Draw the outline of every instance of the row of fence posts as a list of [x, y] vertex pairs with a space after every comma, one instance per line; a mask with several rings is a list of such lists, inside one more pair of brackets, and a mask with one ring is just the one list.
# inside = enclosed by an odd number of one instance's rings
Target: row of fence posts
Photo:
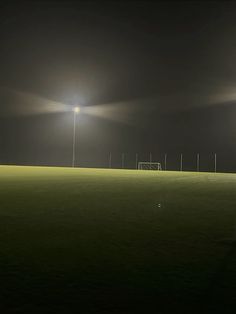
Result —
[[[200, 155], [199, 152], [196, 156], [196, 169], [198, 173], [200, 170]], [[123, 170], [125, 167], [125, 153], [122, 153], [121, 156], [121, 166]], [[217, 155], [215, 152], [214, 157], [214, 171], [216, 174], [217, 170]], [[184, 158], [183, 160], [183, 155], [181, 152], [180, 157], [180, 171], [183, 171], [183, 164]], [[138, 169], [138, 161], [139, 163], [138, 157], [138, 153], [136, 153], [135, 158], [135, 169]], [[167, 170], [167, 154], [165, 154], [164, 157], [164, 169], [162, 170]], [[109, 168], [112, 168], [112, 154], [110, 151], [109, 156]], [[149, 156], [149, 162], [152, 163], [152, 153], [150, 153]]]

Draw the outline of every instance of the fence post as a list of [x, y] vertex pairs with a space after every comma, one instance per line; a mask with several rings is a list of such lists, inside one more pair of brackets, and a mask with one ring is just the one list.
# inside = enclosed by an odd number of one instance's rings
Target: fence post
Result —
[[165, 154], [164, 159], [164, 168], [166, 172], [167, 169], [167, 154]]
[[111, 168], [112, 158], [112, 153], [110, 151], [109, 156], [109, 168]]
[[150, 157], [149, 155], [150, 159], [150, 163], [149, 170], [151, 170], [152, 157], [152, 153], [150, 151]]
[[124, 161], [125, 155], [126, 154], [122, 153], [122, 169], [124, 169]]
[[197, 172], [201, 171], [200, 170], [200, 156], [198, 152], [197, 157]]
[[180, 159], [180, 171], [184, 170], [183, 169], [183, 155], [181, 152]]
[[136, 153], [136, 164], [135, 165], [137, 170], [138, 168], [138, 153]]
[[216, 174], [217, 171], [217, 156], [215, 152], [214, 157], [214, 170]]

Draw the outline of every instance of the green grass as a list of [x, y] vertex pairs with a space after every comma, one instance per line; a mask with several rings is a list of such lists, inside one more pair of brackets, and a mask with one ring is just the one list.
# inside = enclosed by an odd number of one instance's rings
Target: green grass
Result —
[[118, 170], [1, 166], [0, 172], [0, 306], [5, 308], [4, 313], [117, 313], [121, 314], [136, 313], [204, 313], [231, 313], [232, 306], [236, 312], [236, 174], [191, 173]]

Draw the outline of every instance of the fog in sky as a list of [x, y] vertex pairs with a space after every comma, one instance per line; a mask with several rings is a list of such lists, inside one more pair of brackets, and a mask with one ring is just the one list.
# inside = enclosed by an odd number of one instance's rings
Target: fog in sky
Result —
[[100, 2], [90, 1], [79, 2], [65, 1], [14, 2], [1, 3], [0, 15], [0, 163], [26, 164], [71, 165], [73, 121], [72, 107], [79, 105], [83, 108], [78, 118], [77, 155], [77, 164], [84, 166], [108, 166], [108, 153], [112, 151], [114, 167], [120, 167], [121, 152], [126, 153], [126, 167], [135, 166], [135, 154], [139, 152], [140, 160], [148, 160], [151, 151], [154, 160], [163, 162], [163, 156], [167, 152], [170, 168], [177, 169], [179, 154], [183, 152], [186, 170], [195, 167], [194, 161], [197, 153], [201, 154], [202, 170], [211, 170], [213, 153], [217, 153], [219, 160], [219, 166], [222, 171], [236, 171], [236, 3], [227, 1], [223, 2], [181, 1], [177, 2], [119, 1]]

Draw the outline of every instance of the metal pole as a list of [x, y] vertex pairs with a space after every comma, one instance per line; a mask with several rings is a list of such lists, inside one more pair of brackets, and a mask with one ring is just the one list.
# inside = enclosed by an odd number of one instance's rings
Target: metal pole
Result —
[[74, 110], [74, 116], [73, 131], [73, 141], [72, 156], [72, 167], [76, 166], [75, 165], [75, 148], [76, 132], [76, 113]]
[[197, 172], [201, 171], [200, 170], [200, 156], [198, 152], [197, 157]]
[[122, 169], [124, 169], [124, 160], [125, 156], [123, 152], [122, 154]]
[[183, 156], [181, 152], [180, 159], [180, 171], [184, 170], [183, 169]]
[[138, 169], [138, 153], [136, 153], [136, 163], [135, 166], [136, 164], [136, 169]]
[[164, 168], [166, 172], [167, 169], [167, 154], [165, 154], [164, 161]]
[[109, 154], [109, 168], [111, 168], [112, 156], [111, 151]]
[[215, 152], [214, 157], [214, 170], [216, 174], [217, 171], [217, 156]]

